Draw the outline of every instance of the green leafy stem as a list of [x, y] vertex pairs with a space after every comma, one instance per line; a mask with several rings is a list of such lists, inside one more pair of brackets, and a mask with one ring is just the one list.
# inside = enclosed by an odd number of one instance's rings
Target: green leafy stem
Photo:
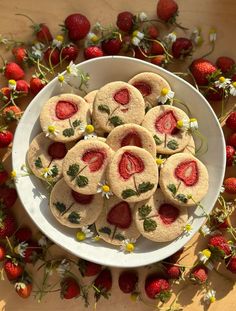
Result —
[[181, 184], [181, 182], [180, 181], [178, 185], [177, 186], [177, 188], [175, 184], [170, 184], [167, 186], [168, 190], [173, 194], [171, 195], [179, 201], [183, 203], [187, 203], [188, 202], [188, 198], [185, 194], [179, 193], [178, 192], [179, 188]]
[[70, 118], [69, 121], [70, 127], [63, 130], [63, 136], [68, 137], [70, 137], [74, 135], [75, 134], [75, 130], [81, 123], [81, 121], [77, 119], [71, 123], [71, 122]]
[[157, 216], [155, 215], [149, 216], [152, 210], [151, 206], [147, 205], [142, 205], [142, 206], [138, 208], [138, 213], [141, 221], [142, 219], [143, 221], [143, 227], [144, 231], [149, 232], [155, 231], [157, 227], [157, 224], [155, 220], [151, 218], [153, 218]]
[[108, 119], [107, 124], [110, 123], [115, 127], [120, 125], [124, 124], [123, 120], [120, 117], [112, 115], [116, 112], [114, 111], [116, 111], [120, 108], [119, 106], [117, 107], [111, 112], [109, 107], [107, 106], [109, 105], [99, 105], [98, 108], [99, 111], [104, 113], [108, 114], [109, 118]]
[[71, 181], [75, 180], [76, 185], [81, 188], [86, 186], [88, 183], [88, 178], [85, 176], [79, 174], [88, 166], [86, 164], [81, 170], [79, 165], [75, 163], [75, 164], [70, 165], [67, 171], [67, 175], [71, 177]]
[[127, 199], [128, 198], [137, 195], [135, 196], [140, 196], [141, 194], [151, 190], [154, 188], [154, 184], [153, 184], [149, 182], [143, 182], [138, 185], [138, 187], [136, 184], [135, 177], [133, 174], [133, 177], [135, 189], [129, 188], [125, 190], [122, 191], [122, 195], [121, 193], [123, 199]]

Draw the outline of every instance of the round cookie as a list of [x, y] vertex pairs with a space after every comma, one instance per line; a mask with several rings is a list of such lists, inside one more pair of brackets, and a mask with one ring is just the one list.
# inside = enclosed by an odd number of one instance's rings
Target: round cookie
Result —
[[108, 173], [108, 180], [112, 190], [115, 195], [121, 199], [125, 200], [128, 202], [138, 202], [146, 199], [152, 196], [156, 189], [158, 181], [158, 171], [156, 163], [150, 153], [143, 149], [133, 146], [127, 146], [119, 149], [115, 154], [109, 166]]
[[67, 154], [63, 162], [63, 175], [68, 186], [73, 189], [73, 190], [83, 194], [93, 194], [97, 193], [98, 183], [105, 181], [105, 174], [106, 168], [111, 159], [113, 152], [111, 148], [107, 144], [96, 139], [80, 140]]
[[150, 72], [144, 72], [136, 75], [128, 81], [128, 82], [139, 90], [143, 96], [147, 107], [151, 107], [156, 106], [156, 105], [158, 101], [157, 99], [160, 95], [163, 88], [171, 89], [170, 86], [166, 80], [158, 74]]
[[183, 150], [182, 152], [187, 153], [191, 153], [189, 154], [195, 155], [195, 148], [196, 150], [195, 142], [192, 135], [190, 135], [190, 139], [187, 145]]
[[101, 129], [108, 133], [115, 127], [122, 124], [130, 123], [141, 124], [144, 118], [145, 110], [145, 105], [144, 100], [140, 92], [136, 88], [129, 84], [121, 81], [115, 81], [107, 84], [100, 89], [98, 91], [95, 98], [93, 108], [93, 119], [95, 119]]
[[134, 220], [134, 216], [133, 205], [118, 198], [113, 196], [106, 200], [105, 206], [102, 212], [98, 218], [95, 223], [96, 229], [100, 237], [105, 241], [111, 244], [116, 245], [121, 245], [123, 240], [128, 239], [137, 239], [140, 235], [139, 231], [138, 231]]
[[116, 151], [120, 148], [126, 146], [136, 146], [144, 149], [150, 153], [155, 159], [156, 157], [156, 147], [155, 142], [152, 136], [149, 131], [142, 127], [138, 125], [134, 124], [125, 124], [117, 127], [111, 131], [106, 140], [106, 143], [115, 151]]
[[181, 130], [176, 127], [179, 120], [185, 120], [188, 122], [189, 119], [186, 113], [180, 109], [169, 105], [160, 105], [149, 110], [145, 116], [142, 126], [146, 128], [152, 135], [156, 143], [156, 149], [157, 153], [164, 154], [173, 154], [182, 151], [187, 145], [190, 139], [190, 133], [186, 130]]
[[51, 97], [44, 105], [41, 111], [40, 116], [40, 122], [43, 132], [51, 139], [55, 141], [66, 142], [73, 141], [79, 139], [83, 134], [84, 130], [80, 128], [82, 124], [85, 127], [89, 121], [90, 116], [89, 105], [82, 97], [72, 94], [62, 94], [57, 96]]
[[164, 194], [172, 203], [183, 206], [194, 206], [198, 202], [202, 200], [207, 193], [208, 189], [208, 173], [207, 169], [203, 163], [192, 155], [187, 153], [179, 153], [169, 157], [164, 163], [163, 167], [160, 171], [160, 179], [159, 183], [162, 190]]
[[170, 204], [168, 200], [164, 196], [161, 190], [159, 188], [155, 193], [149, 200], [142, 202], [137, 203], [135, 210], [135, 219], [137, 227], [141, 234], [146, 238], [153, 241], [158, 242], [167, 242], [176, 239], [183, 231], [188, 218], [187, 207], [179, 207], [175, 205]]
[[93, 106], [93, 104], [96, 94], [97, 94], [97, 90], [96, 90], [89, 92], [85, 97], [84, 95], [84, 99], [89, 105], [90, 111], [92, 115]]
[[55, 142], [46, 137], [44, 133], [40, 133], [34, 138], [30, 144], [27, 154], [27, 160], [28, 164], [34, 175], [45, 181], [55, 182], [62, 177], [62, 163], [65, 156], [69, 148], [63, 143], [59, 142]]
[[57, 182], [52, 191], [50, 197], [50, 208], [52, 213], [57, 220], [63, 225], [72, 228], [76, 228], [86, 226], [91, 224], [95, 222], [101, 212], [103, 208], [104, 200], [100, 194], [92, 195], [86, 195], [78, 193], [69, 188], [64, 179], [64, 177]]

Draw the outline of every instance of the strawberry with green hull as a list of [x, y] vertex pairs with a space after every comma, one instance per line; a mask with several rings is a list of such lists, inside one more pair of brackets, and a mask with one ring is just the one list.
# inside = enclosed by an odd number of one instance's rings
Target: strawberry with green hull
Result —
[[104, 56], [104, 54], [101, 48], [97, 46], [90, 46], [84, 49], [84, 57], [86, 60], [90, 59]]
[[206, 283], [206, 282], [208, 279], [208, 269], [203, 265], [199, 265], [197, 266], [191, 270], [190, 274], [190, 278], [194, 283], [201, 284]]
[[31, 91], [33, 95], [37, 95], [44, 87], [47, 83], [43, 80], [37, 77], [32, 77], [30, 81], [30, 91]]
[[120, 274], [118, 282], [120, 290], [124, 293], [127, 294], [133, 293], [135, 291], [138, 281], [138, 276], [136, 272], [134, 271], [124, 271]]
[[190, 66], [190, 70], [197, 84], [201, 86], [205, 86], [209, 84], [208, 77], [213, 74], [216, 73], [217, 69], [217, 67], [210, 61], [206, 59], [201, 58], [193, 61]]
[[74, 61], [75, 61], [79, 53], [79, 49], [75, 44], [71, 43], [67, 45], [62, 48], [61, 53], [62, 59], [64, 59], [69, 62]]
[[32, 283], [26, 282], [27, 281], [23, 281], [21, 282], [17, 282], [15, 285], [15, 290], [16, 292], [21, 298], [26, 299], [29, 297], [30, 297], [33, 287]]
[[90, 29], [90, 23], [86, 16], [83, 15], [79, 13], [75, 13], [68, 16], [65, 20], [65, 27], [68, 32], [68, 36], [71, 41], [74, 42], [85, 38], [88, 33]]
[[167, 279], [163, 278], [156, 274], [154, 274], [148, 276], [145, 281], [145, 291], [148, 298], [153, 299], [158, 299], [162, 302], [166, 302], [170, 299], [171, 295], [170, 289], [170, 285]]
[[17, 81], [18, 80], [23, 79], [25, 74], [22, 68], [17, 64], [13, 62], [8, 62], [10, 63], [6, 63], [6, 65], [1, 69], [4, 74], [5, 77], [9, 80], [13, 80]]
[[235, 69], [235, 61], [231, 58], [226, 56], [222, 56], [220, 57], [216, 60], [216, 64], [217, 68], [219, 68], [223, 74], [226, 74], [230, 72], [234, 69]]
[[12, 50], [12, 54], [13, 54], [18, 64], [21, 64], [26, 62], [28, 58], [27, 51], [24, 47], [14, 47]]
[[110, 294], [109, 291], [111, 290], [112, 286], [112, 277], [111, 272], [110, 270], [106, 268], [107, 269], [102, 270], [95, 280], [93, 284], [94, 294], [94, 296], [97, 302], [103, 295], [104, 298], [108, 298]]
[[62, 299], [72, 299], [80, 296], [80, 287], [76, 279], [71, 277], [67, 277], [63, 279], [60, 284], [61, 286], [61, 288], [60, 295]]
[[178, 7], [177, 3], [173, 0], [159, 0], [157, 4], [157, 16], [163, 21], [167, 23], [174, 23], [175, 21], [175, 19], [178, 14]]
[[190, 56], [193, 50], [193, 45], [190, 39], [186, 38], [179, 37], [181, 38], [177, 38], [175, 42], [173, 43], [172, 48], [172, 54], [175, 59], [181, 59], [187, 56]]
[[9, 281], [17, 280], [22, 274], [23, 274], [24, 270], [23, 266], [18, 262], [16, 258], [10, 258], [12, 259], [7, 259], [4, 263], [3, 267], [7, 277]]
[[230, 255], [231, 253], [230, 244], [229, 246], [228, 242], [224, 236], [220, 234], [216, 234], [216, 235], [210, 237], [209, 242], [208, 240], [208, 245], [214, 257], [215, 256], [217, 258], [224, 258]]
[[17, 120], [21, 117], [22, 113], [22, 111], [18, 106], [14, 105], [11, 105], [9, 106], [5, 108], [4, 108], [3, 112], [3, 116], [6, 121], [6, 122], [10, 122], [16, 120]]
[[131, 32], [132, 29], [134, 25], [134, 21], [135, 17], [131, 12], [125, 11], [118, 14], [116, 23], [118, 28], [122, 31], [127, 33]]

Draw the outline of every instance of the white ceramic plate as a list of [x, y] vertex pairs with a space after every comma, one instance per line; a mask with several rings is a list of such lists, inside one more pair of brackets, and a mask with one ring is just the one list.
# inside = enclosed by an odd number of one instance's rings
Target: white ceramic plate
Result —
[[[75, 241], [75, 234], [76, 230], [67, 228], [59, 224], [52, 215], [48, 206], [48, 195], [41, 181], [34, 176], [29, 176], [20, 178], [16, 185], [20, 200], [29, 215], [42, 232], [53, 241], [70, 252], [85, 259], [109, 266], [122, 267], [135, 267], [150, 264], [161, 260], [169, 256], [184, 246], [199, 229], [204, 221], [201, 208], [189, 208], [189, 216], [192, 222], [193, 231], [188, 236], [184, 234], [172, 242], [168, 243], [155, 243], [141, 237], [137, 243], [135, 252], [131, 254], [126, 254], [107, 244], [99, 241], [98, 243], [86, 241], [82, 242]], [[127, 81], [133, 76], [141, 72], [148, 71], [160, 74], [169, 82], [172, 88], [176, 93], [176, 97], [186, 103], [190, 109], [194, 117], [198, 119], [201, 132], [208, 138], [208, 152], [200, 158], [208, 168], [209, 176], [209, 190], [207, 195], [202, 202], [206, 211], [210, 212], [216, 202], [224, 176], [226, 158], [225, 157], [225, 146], [223, 134], [217, 119], [212, 109], [204, 97], [189, 84], [180, 78], [165, 70], [149, 63], [132, 58], [117, 56], [112, 57], [104, 57], [83, 62], [77, 66], [90, 75], [89, 90], [97, 89], [109, 82], [118, 80]], [[39, 123], [39, 116], [41, 108], [48, 99], [52, 96], [69, 91], [61, 88], [58, 84], [57, 78], [55, 78], [32, 100], [25, 112], [17, 128], [13, 144], [13, 152], [12, 157], [13, 165], [13, 169], [19, 172], [22, 166], [26, 161], [26, 155], [29, 145], [32, 140], [41, 130]]]

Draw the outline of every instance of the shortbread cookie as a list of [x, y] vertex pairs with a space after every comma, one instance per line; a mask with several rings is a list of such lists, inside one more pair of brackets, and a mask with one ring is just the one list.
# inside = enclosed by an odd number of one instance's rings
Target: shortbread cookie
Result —
[[72, 94], [62, 94], [57, 96], [51, 97], [44, 105], [41, 111], [40, 116], [40, 122], [43, 132], [51, 139], [55, 141], [67, 142], [76, 140], [83, 136], [84, 128], [89, 122], [90, 114], [89, 109], [89, 105], [82, 97]]
[[130, 123], [141, 124], [144, 118], [145, 110], [145, 105], [144, 100], [140, 92], [136, 88], [129, 84], [121, 81], [115, 81], [107, 84], [100, 89], [98, 91], [95, 98], [93, 108], [93, 119], [95, 119], [101, 129], [108, 133], [115, 127], [122, 124]]
[[27, 161], [31, 170], [34, 174], [36, 176], [43, 180], [55, 182], [62, 177], [62, 165], [63, 159], [67, 153], [68, 146], [63, 143], [59, 142], [55, 142], [46, 137], [44, 133], [40, 133], [34, 138], [29, 147], [27, 155]]
[[195, 155], [195, 147], [196, 149], [195, 144], [195, 142], [192, 135], [190, 135], [190, 139], [187, 145], [183, 150], [182, 152], [187, 153], [191, 153], [189, 154]]
[[149, 200], [137, 203], [136, 207], [135, 215], [135, 219], [137, 227], [141, 234], [148, 239], [157, 242], [167, 242], [172, 240], [178, 237], [183, 231], [188, 218], [187, 207], [179, 207], [169, 202], [164, 196], [161, 190], [159, 188], [155, 193]]
[[106, 143], [115, 151], [116, 151], [120, 148], [126, 146], [136, 146], [144, 149], [150, 153], [155, 159], [156, 157], [156, 147], [155, 142], [152, 136], [149, 131], [142, 127], [138, 125], [134, 124], [126, 124], [117, 127], [111, 131], [106, 140]]
[[128, 82], [139, 90], [143, 96], [147, 107], [152, 107], [156, 105], [157, 105], [158, 101], [157, 99], [160, 95], [163, 88], [171, 89], [169, 84], [164, 78], [159, 75], [155, 73], [149, 72], [144, 72], [136, 75], [128, 81]]
[[160, 186], [164, 194], [172, 203], [183, 206], [194, 206], [198, 202], [202, 200], [207, 193], [208, 189], [208, 173], [207, 169], [203, 163], [192, 155], [187, 153], [180, 153], [171, 156], [166, 160], [160, 172]]
[[105, 207], [95, 223], [96, 229], [100, 237], [105, 241], [111, 244], [117, 245], [121, 245], [125, 239], [137, 239], [140, 235], [139, 231], [138, 231], [134, 220], [134, 216], [133, 205], [118, 198], [112, 195], [106, 202]]
[[84, 98], [84, 99], [89, 105], [90, 111], [92, 115], [93, 106], [93, 104], [96, 94], [97, 94], [97, 90], [96, 90], [89, 92]]
[[79, 192], [83, 194], [93, 194], [97, 193], [98, 183], [105, 181], [105, 171], [108, 164], [111, 159], [113, 152], [111, 148], [107, 144], [96, 139], [80, 140], [67, 154], [63, 162], [63, 173], [65, 180], [69, 187], [75, 191]]
[[91, 224], [95, 222], [101, 212], [103, 208], [104, 200], [100, 194], [92, 195], [86, 195], [76, 192], [70, 189], [63, 178], [57, 182], [52, 191], [50, 197], [50, 208], [52, 213], [57, 220], [63, 225], [68, 227], [75, 228], [86, 226]]
[[173, 154], [182, 151], [187, 145], [190, 139], [190, 135], [188, 131], [183, 126], [183, 129], [177, 129], [177, 122], [181, 120], [188, 123], [189, 119], [186, 113], [180, 109], [169, 105], [162, 105], [153, 108], [146, 113], [142, 126], [146, 128], [152, 135], [156, 143], [156, 149], [157, 153], [164, 154]]
[[125, 200], [129, 202], [136, 202], [144, 200], [152, 196], [156, 189], [158, 181], [158, 175], [157, 166], [155, 161], [153, 157], [146, 150], [133, 146], [127, 146], [119, 149], [115, 154], [109, 166], [108, 175], [108, 180], [112, 190], [115, 195], [121, 199]]

